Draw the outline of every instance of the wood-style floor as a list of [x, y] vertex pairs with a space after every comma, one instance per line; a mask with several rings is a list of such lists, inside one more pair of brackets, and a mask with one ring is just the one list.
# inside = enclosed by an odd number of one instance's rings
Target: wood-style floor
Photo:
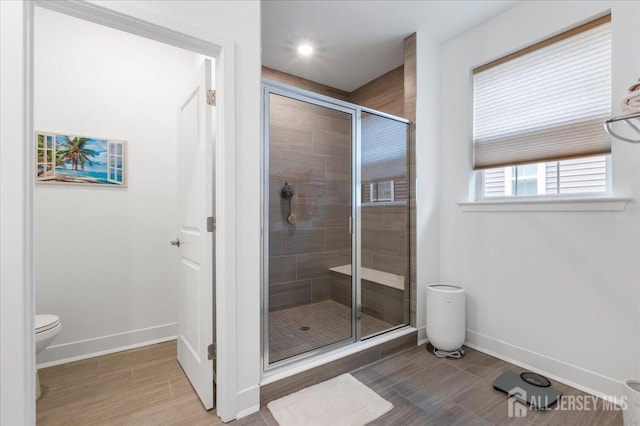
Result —
[[93, 358], [39, 370], [42, 395], [37, 404], [37, 425], [113, 425], [162, 424], [213, 425], [222, 423], [214, 411], [206, 412], [176, 360], [176, 341], [165, 343], [152, 345], [141, 348]]
[[[218, 425], [222, 423], [213, 410], [205, 411], [176, 360], [176, 345], [174, 341], [39, 370], [43, 394], [37, 403], [37, 425]], [[464, 358], [459, 360], [439, 359], [425, 349], [425, 345], [416, 347], [356, 370], [352, 374], [394, 405], [392, 411], [375, 421], [371, 425], [487, 425], [491, 424], [554, 425], [622, 425], [622, 412], [617, 410], [604, 410], [601, 401], [596, 410], [584, 411], [567, 411], [529, 412], [526, 418], [508, 419], [506, 395], [491, 388], [494, 378], [506, 369], [521, 370], [517, 367], [469, 348]], [[278, 425], [266, 407], [259, 412], [230, 424], [234, 425]], [[579, 391], [559, 383], [552, 384], [568, 395], [585, 395]]]

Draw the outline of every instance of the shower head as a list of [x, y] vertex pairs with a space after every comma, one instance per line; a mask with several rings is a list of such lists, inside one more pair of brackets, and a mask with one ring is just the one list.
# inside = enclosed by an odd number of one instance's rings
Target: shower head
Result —
[[289, 200], [294, 196], [295, 191], [293, 187], [290, 183], [286, 182], [282, 188], [281, 193], [282, 198]]

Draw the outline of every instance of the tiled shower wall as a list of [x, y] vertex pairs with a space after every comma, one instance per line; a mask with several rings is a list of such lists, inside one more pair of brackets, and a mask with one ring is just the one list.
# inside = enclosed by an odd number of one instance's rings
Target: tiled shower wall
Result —
[[408, 232], [408, 205], [387, 205], [385, 206], [362, 206], [361, 212], [362, 228], [362, 245], [361, 258], [362, 266], [373, 269], [403, 276], [408, 283], [408, 253], [409, 249]]
[[[348, 219], [351, 213], [351, 115], [319, 106], [272, 94], [270, 99], [269, 196], [269, 311], [326, 300], [331, 297], [330, 267], [351, 263], [351, 238]], [[290, 224], [287, 220], [289, 213], [289, 202], [281, 197], [281, 191], [285, 182], [292, 184], [295, 191], [292, 202], [297, 224]]]

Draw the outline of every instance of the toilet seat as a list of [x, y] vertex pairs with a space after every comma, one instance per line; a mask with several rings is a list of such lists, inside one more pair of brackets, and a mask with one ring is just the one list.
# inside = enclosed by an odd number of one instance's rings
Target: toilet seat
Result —
[[37, 314], [35, 321], [35, 330], [36, 334], [41, 333], [56, 327], [60, 324], [60, 318], [56, 315], [43, 315]]

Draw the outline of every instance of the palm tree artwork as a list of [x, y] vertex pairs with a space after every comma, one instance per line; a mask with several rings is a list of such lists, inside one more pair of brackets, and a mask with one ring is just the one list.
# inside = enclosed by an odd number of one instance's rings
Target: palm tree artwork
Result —
[[73, 170], [77, 171], [79, 166], [81, 170], [84, 170], [86, 162], [90, 166], [93, 164], [90, 158], [97, 155], [96, 151], [88, 148], [89, 138], [81, 137], [74, 137], [70, 140], [69, 136], [63, 135], [63, 142], [59, 144], [56, 150], [56, 166], [59, 165], [66, 168], [64, 163], [70, 163]]
[[61, 134], [57, 134], [49, 132], [36, 132], [36, 171], [36, 183], [53, 183], [80, 184], [127, 187], [126, 141]]

